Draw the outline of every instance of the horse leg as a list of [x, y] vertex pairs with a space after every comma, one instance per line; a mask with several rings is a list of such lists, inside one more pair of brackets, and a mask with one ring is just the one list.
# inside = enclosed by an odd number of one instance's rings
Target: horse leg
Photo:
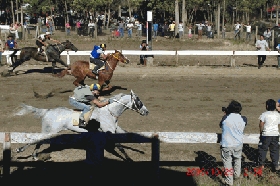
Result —
[[[124, 157], [125, 155], [126, 161], [131, 162], [133, 161], [127, 154], [124, 149], [120, 143], [117, 143], [115, 144], [117, 148], [118, 148], [121, 153], [123, 153]], [[123, 134], [127, 132], [121, 128], [122, 127], [117, 126], [116, 131], [117, 134]]]
[[54, 72], [56, 66], [56, 62], [54, 60], [52, 63], [52, 74], [55, 74], [55, 70]]
[[76, 86], [80, 85], [78, 84], [84, 85], [84, 81], [85, 77], [84, 78], [78, 77], [76, 77], [76, 80], [72, 83]]
[[133, 160], [129, 157], [120, 143], [117, 143], [115, 144], [116, 146], [119, 150], [125, 157], [126, 159], [126, 161], [131, 162], [133, 162]]
[[42, 144], [41, 143], [37, 143], [39, 144], [36, 144], [36, 146], [32, 154], [33, 159], [36, 161], [38, 160], [38, 156], [36, 155], [38, 155], [38, 151], [40, 148]]
[[16, 152], [19, 153], [24, 151], [32, 144], [28, 143], [30, 144], [27, 144], [19, 148], [15, 149]]
[[60, 59], [55, 60], [57, 61], [66, 67], [68, 67], [68, 66], [64, 61], [59, 58]]

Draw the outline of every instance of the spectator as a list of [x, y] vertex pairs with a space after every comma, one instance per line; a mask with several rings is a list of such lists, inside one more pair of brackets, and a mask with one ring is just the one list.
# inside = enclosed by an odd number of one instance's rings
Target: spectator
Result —
[[192, 25], [190, 24], [188, 28], [188, 38], [191, 39], [192, 39]]
[[[225, 177], [224, 181], [226, 185], [233, 185], [233, 174], [236, 180], [241, 176], [241, 159], [243, 144], [243, 135], [244, 129], [247, 123], [247, 119], [245, 116], [241, 116], [240, 111], [241, 113], [242, 108], [241, 104], [236, 101], [232, 101], [225, 110], [225, 114], [222, 119], [220, 123], [220, 127], [222, 128], [221, 151], [221, 155], [224, 166], [224, 173]], [[234, 169], [232, 165], [233, 160], [234, 162]]]
[[82, 30], [80, 21], [79, 19], [76, 23], [77, 32], [79, 36], [83, 36], [81, 32], [82, 32]]
[[167, 20], [164, 24], [163, 29], [164, 34], [163, 32], [163, 37], [167, 37], [169, 35], [168, 30], [169, 32], [169, 26]]
[[154, 39], [157, 39], [158, 29], [158, 24], [156, 21], [153, 25], [153, 33]]
[[134, 25], [133, 24], [130, 20], [128, 24], [127, 23], [128, 37], [131, 38], [132, 36], [132, 30]]
[[[280, 116], [276, 109], [276, 102], [272, 99], [268, 99], [266, 102], [266, 109], [267, 111], [262, 113], [259, 118], [260, 122], [259, 124], [260, 134], [259, 151], [259, 165], [261, 169], [263, 169], [265, 164], [266, 156], [269, 147], [270, 155], [270, 156], [272, 160], [274, 170], [279, 170], [278, 162], [279, 160], [279, 133], [278, 126], [280, 123]], [[280, 99], [278, 102], [279, 103]]]
[[2, 63], [2, 54], [4, 51], [4, 46], [2, 41], [0, 37], [0, 66], [4, 65]]
[[24, 25], [25, 33], [27, 30], [28, 35], [30, 35], [30, 30], [28, 26], [28, 24], [30, 24], [28, 20], [25, 20]]
[[179, 38], [182, 39], [184, 34], [184, 29], [182, 21], [180, 21], [178, 27], [179, 34]]
[[249, 22], [247, 25], [243, 25], [246, 27], [246, 40], [252, 41], [251, 40], [251, 26]]
[[223, 26], [222, 33], [222, 38], [225, 39], [226, 28], [227, 27]]
[[53, 32], [53, 21], [51, 17], [49, 19], [48, 17], [48, 22], [47, 22], [49, 30], [49, 31], [51, 34], [52, 36]]
[[234, 29], [235, 37], [234, 37], [236, 41], [236, 37], [238, 36], [240, 41], [240, 30], [241, 26], [238, 21], [237, 22], [234, 27]]
[[[279, 53], [280, 53], [280, 35], [278, 35], [278, 37], [276, 39], [276, 48], [278, 52]], [[280, 55], [278, 55], [277, 60], [278, 58], [278, 69], [280, 69]], [[279, 110], [280, 112], [280, 109]]]
[[[147, 51], [149, 48], [146, 42], [146, 40], [143, 40], [140, 46], [140, 49], [143, 51]], [[138, 64], [141, 64], [145, 66], [146, 66], [147, 56], [145, 55], [140, 55], [140, 63]]]
[[17, 29], [18, 27], [17, 22], [13, 23], [10, 25], [10, 33], [16, 36], [15, 37], [17, 40], [19, 38]]
[[265, 40], [267, 41], [269, 47], [271, 45], [269, 45], [271, 38], [271, 33], [270, 28], [267, 28], [267, 29], [264, 33], [263, 35]]
[[65, 25], [66, 29], [67, 36], [71, 35], [70, 34], [71, 27], [69, 21], [67, 21]]
[[175, 21], [173, 21], [169, 26], [169, 30], [170, 34], [169, 32], [169, 38], [174, 38], [175, 36]]
[[89, 32], [88, 34], [90, 38], [91, 37], [94, 38], [94, 36], [95, 24], [91, 19], [88, 24]]
[[204, 25], [200, 22], [200, 24], [196, 24], [196, 25], [198, 28], [198, 39], [202, 39], [203, 26], [206, 26]]
[[139, 21], [137, 25], [136, 24], [137, 28], [137, 35], [138, 37], [142, 37], [142, 22]]
[[207, 26], [207, 38], [211, 38], [212, 36], [211, 35], [212, 27], [210, 23], [208, 23]]
[[124, 26], [125, 28], [124, 23], [122, 19], [119, 23], [118, 29], [119, 27], [120, 37], [123, 38], [124, 36]]
[[[262, 35], [260, 35], [260, 40], [257, 40], [255, 45], [258, 51], [266, 51], [266, 47], [269, 51], [270, 50], [268, 46], [268, 44], [266, 40], [264, 40], [264, 36]], [[258, 69], [260, 69], [263, 64], [264, 63], [266, 59], [266, 55], [258, 55]]]

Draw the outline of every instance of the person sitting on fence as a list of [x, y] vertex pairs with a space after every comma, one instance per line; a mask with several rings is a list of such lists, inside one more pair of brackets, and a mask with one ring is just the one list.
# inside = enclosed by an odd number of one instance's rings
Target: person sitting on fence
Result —
[[91, 107], [91, 103], [92, 103], [100, 108], [107, 105], [113, 101], [109, 99], [108, 101], [102, 102], [100, 101], [99, 96], [100, 91], [101, 87], [99, 84], [93, 84], [90, 86], [86, 86], [88, 85], [83, 86], [79, 86], [74, 89], [74, 94], [70, 97], [69, 98], [69, 103], [74, 107], [82, 111], [79, 118], [79, 127], [83, 127], [82, 128], [86, 127], [86, 123], [87, 124], [84, 120], [84, 114], [89, 111], [90, 111]]
[[49, 45], [48, 41], [52, 41], [56, 43], [61, 43], [57, 40], [52, 39], [50, 35], [52, 34], [49, 32], [47, 32], [44, 34], [39, 35], [37, 41], [36, 39], [36, 44], [38, 47], [38, 54], [41, 55], [46, 55], [45, 50], [46, 52], [46, 50]]
[[97, 75], [98, 75], [98, 69], [99, 69], [104, 65], [104, 61], [102, 61], [102, 59], [105, 60], [107, 56], [104, 52], [105, 52], [106, 48], [106, 44], [100, 44], [100, 46], [95, 45], [91, 53], [90, 58], [90, 62], [95, 64], [96, 65], [92, 71], [92, 73], [93, 73]]

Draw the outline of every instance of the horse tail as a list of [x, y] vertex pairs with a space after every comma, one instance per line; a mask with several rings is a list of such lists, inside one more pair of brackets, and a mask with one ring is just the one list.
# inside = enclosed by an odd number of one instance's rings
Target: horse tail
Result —
[[20, 116], [25, 115], [31, 113], [35, 115], [36, 117], [40, 118], [44, 116], [48, 110], [49, 109], [41, 109], [28, 105], [22, 103], [20, 107], [22, 107], [13, 115], [16, 116]]
[[53, 76], [61, 78], [65, 76], [66, 74], [69, 75], [69, 73], [70, 75], [69, 70], [71, 70], [71, 66], [70, 65], [67, 69], [63, 70], [59, 73], [58, 74], [54, 74]]

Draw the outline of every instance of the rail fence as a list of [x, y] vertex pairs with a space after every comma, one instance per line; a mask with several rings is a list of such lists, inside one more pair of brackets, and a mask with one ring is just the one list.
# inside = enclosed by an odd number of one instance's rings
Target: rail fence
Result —
[[[111, 140], [116, 143], [151, 143], [151, 162], [153, 166], [153, 170], [156, 178], [158, 179], [160, 176], [160, 166], [164, 166], [162, 163], [165, 161], [160, 161], [160, 143], [181, 144], [216, 144], [220, 143], [221, 138], [221, 134], [215, 133], [208, 133], [186, 132], [137, 132], [139, 133], [116, 134], [111, 134]], [[16, 165], [16, 162], [12, 163], [11, 151], [13, 144], [25, 144], [30, 143], [34, 144], [39, 143], [43, 144], [70, 145], [79, 144], [79, 140], [84, 136], [80, 134], [56, 134], [56, 135], [36, 133], [23, 133], [13, 132], [9, 133], [5, 132], [0, 132], [0, 143], [3, 143], [3, 159], [0, 163], [2, 162], [2, 174], [3, 178], [10, 176], [10, 170], [11, 164]], [[256, 157], [257, 159], [256, 149], [250, 148], [248, 144], [258, 144], [259, 140], [259, 134], [244, 134], [244, 145], [243, 152], [251, 162], [245, 162], [244, 158], [242, 162], [244, 169], [254, 171], [252, 167], [256, 166]], [[212, 170], [218, 171], [218, 166], [222, 166], [222, 163], [217, 163], [216, 158], [202, 151], [197, 151], [198, 156], [198, 160], [195, 164], [199, 166], [203, 169]]]
[[[263, 55], [276, 56], [280, 55], [277, 51], [223, 51], [201, 50], [178, 50], [174, 51], [164, 50], [140, 51], [136, 50], [121, 50], [122, 54], [129, 56], [130, 55], [146, 55], [175, 56], [176, 61], [176, 65], [178, 64], [178, 60], [179, 56], [230, 56], [231, 58], [230, 62], [230, 66], [235, 66], [235, 57], [238, 56], [252, 56]], [[70, 56], [90, 56], [91, 51], [76, 51], [78, 52], [70, 51], [64, 51], [60, 54], [63, 56], [67, 56], [67, 62], [68, 66], [71, 62], [70, 61]], [[7, 63], [11, 65], [12, 64], [11, 60], [10, 55], [13, 51], [5, 51], [1, 54], [6, 56], [7, 62]], [[115, 51], [113, 50], [106, 50], [106, 53], [112, 53]], [[16, 54], [16, 55], [20, 55], [20, 51], [19, 50]]]

